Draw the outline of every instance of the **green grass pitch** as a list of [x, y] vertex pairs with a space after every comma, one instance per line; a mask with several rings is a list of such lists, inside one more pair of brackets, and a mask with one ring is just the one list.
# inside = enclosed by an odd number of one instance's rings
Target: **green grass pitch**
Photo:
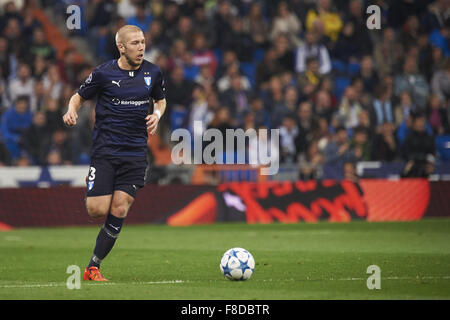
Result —
[[[277, 300], [308, 299], [450, 299], [450, 219], [432, 219], [413, 222], [368, 223], [364, 222], [339, 223], [250, 225], [244, 224], [218, 224], [205, 226], [173, 227], [158, 225], [125, 225], [113, 250], [102, 263], [103, 275], [111, 280], [107, 283], [81, 282], [81, 288], [70, 290], [66, 287], [66, 281], [69, 276], [66, 272], [68, 265], [77, 265], [83, 270], [91, 255], [99, 227], [27, 228], [0, 233], [0, 299], [187, 299], [273, 299]], [[219, 265], [222, 254], [231, 247], [244, 247], [252, 253], [256, 262], [255, 272], [250, 280], [242, 282], [229, 281], [220, 274]], [[369, 290], [366, 286], [368, 265], [378, 265], [381, 270], [381, 289]]]

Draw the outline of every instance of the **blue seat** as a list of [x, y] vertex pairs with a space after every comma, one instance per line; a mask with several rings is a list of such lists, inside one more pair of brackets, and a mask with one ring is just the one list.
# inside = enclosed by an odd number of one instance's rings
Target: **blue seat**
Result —
[[332, 59], [331, 63], [332, 65], [332, 70], [337, 74], [346, 74], [347, 72], [347, 64], [344, 62], [336, 59]]
[[259, 49], [255, 49], [253, 53], [253, 62], [256, 63], [262, 61], [264, 57], [265, 51], [263, 49], [257, 48]]
[[348, 71], [349, 75], [353, 75], [357, 74], [360, 70], [360, 64], [356, 63], [349, 63], [348, 67]]
[[436, 149], [439, 156], [441, 160], [445, 161], [449, 161], [450, 159], [450, 135], [446, 135], [442, 136], [437, 136], [435, 140]]
[[349, 77], [336, 77], [334, 81], [334, 92], [338, 100], [340, 100], [346, 88], [350, 85], [351, 81]]
[[254, 86], [255, 80], [255, 75], [256, 65], [253, 63], [250, 62], [240, 63], [240, 68], [243, 74], [244, 75], [248, 78], [252, 87]]
[[180, 108], [176, 108], [171, 111], [170, 118], [170, 123], [171, 129], [172, 131], [182, 127], [182, 125], [186, 116], [187, 112], [186, 110]]
[[221, 65], [223, 57], [223, 51], [219, 49], [215, 48], [214, 50], [213, 48], [213, 52], [217, 60], [218, 65]]

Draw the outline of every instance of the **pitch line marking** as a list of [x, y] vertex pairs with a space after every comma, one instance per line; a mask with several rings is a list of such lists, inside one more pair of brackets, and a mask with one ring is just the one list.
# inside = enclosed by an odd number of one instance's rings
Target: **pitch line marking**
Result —
[[[127, 285], [147, 285], [170, 284], [188, 283], [203, 282], [200, 280], [168, 280], [164, 281], [137, 282], [131, 282], [127, 283], [123, 282], [83, 282], [81, 286], [104, 286]], [[353, 278], [310, 279], [301, 279], [297, 280], [293, 279], [280, 280], [264, 279], [259, 279], [255, 281], [265, 282], [278, 281], [276, 282], [291, 281], [327, 281], [364, 281], [368, 279], [362, 278], [351, 277]], [[0, 285], [0, 289], [17, 288], [30, 288], [53, 287], [62, 287], [66, 286], [66, 283], [45, 283], [43, 284], [34, 284], [12, 285]], [[450, 279], [450, 276], [433, 276], [411, 277], [400, 277], [392, 276], [390, 277], [385, 277], [382, 279], [389, 280], [422, 280], [445, 279]]]
[[[96, 283], [90, 282], [82, 283], [82, 286], [88, 285], [89, 286], [104, 286], [109, 285], [107, 286], [120, 285], [147, 285], [168, 284], [172, 284], [183, 283], [186, 281], [180, 280], [168, 280], [166, 281], [161, 281], [139, 282], [131, 282], [127, 283], [123, 282], [94, 282]], [[0, 289], [13, 288], [29, 288], [52, 287], [65, 287], [67, 283], [46, 283], [42, 284], [34, 284], [12, 285], [0, 285]]]

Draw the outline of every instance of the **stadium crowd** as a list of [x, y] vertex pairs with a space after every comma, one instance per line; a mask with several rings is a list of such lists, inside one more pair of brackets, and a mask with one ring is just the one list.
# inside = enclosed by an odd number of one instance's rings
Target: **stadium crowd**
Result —
[[[301, 163], [305, 175], [314, 175], [316, 167], [328, 163], [342, 164], [359, 161], [402, 161], [407, 163], [405, 175], [422, 175], [425, 167], [417, 164], [445, 160], [435, 146], [436, 138], [450, 134], [450, 45], [450, 2], [446, 0], [375, 0], [371, 1], [289, 0], [284, 1], [266, 0], [180, 0], [174, 1], [97, 0], [93, 1], [71, 1], [83, 8], [83, 27], [70, 35], [87, 39], [99, 63], [118, 57], [115, 41], [115, 32], [125, 24], [135, 24], [145, 32], [146, 44], [145, 59], [155, 63], [162, 69], [166, 81], [167, 111], [161, 122], [160, 133], [168, 143], [171, 131], [181, 127], [192, 130], [194, 121], [201, 120], [205, 128], [280, 129], [280, 146], [279, 155], [281, 163]], [[0, 165], [48, 165], [89, 163], [90, 133], [93, 123], [93, 108], [81, 108], [77, 127], [69, 129], [64, 127], [61, 118], [70, 97], [95, 66], [76, 61], [76, 48], [68, 49], [59, 59], [27, 1], [0, 1], [3, 5], [0, 20]], [[381, 30], [368, 30], [366, 7], [372, 4], [378, 5], [381, 11]], [[42, 0], [39, 5], [54, 10], [55, 14], [65, 16], [66, 1]]]

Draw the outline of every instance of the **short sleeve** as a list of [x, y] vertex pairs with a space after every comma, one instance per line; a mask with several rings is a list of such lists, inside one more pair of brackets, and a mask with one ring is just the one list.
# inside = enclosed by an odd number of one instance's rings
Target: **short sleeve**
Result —
[[152, 90], [151, 95], [152, 98], [157, 101], [164, 99], [165, 99], [165, 90], [166, 90], [165, 86], [165, 82], [161, 71], [159, 71], [158, 74], [158, 79], [155, 85]]
[[84, 99], [87, 100], [91, 99], [96, 96], [100, 89], [101, 81], [100, 76], [100, 72], [96, 69], [95, 68], [80, 87], [78, 90], [78, 94]]

